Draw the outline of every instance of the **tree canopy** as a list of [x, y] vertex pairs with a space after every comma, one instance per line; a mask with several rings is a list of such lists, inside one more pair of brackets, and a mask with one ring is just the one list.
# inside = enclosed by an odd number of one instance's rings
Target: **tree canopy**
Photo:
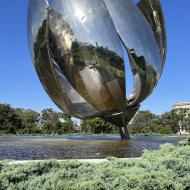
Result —
[[[13, 108], [7, 104], [0, 104], [0, 134], [56, 134], [60, 135], [65, 134], [81, 133], [96, 134], [118, 134], [118, 128], [112, 124], [102, 119], [97, 117], [97, 118], [82, 120], [80, 126], [76, 126], [68, 115], [63, 112], [59, 112], [55, 111], [51, 108], [45, 109], [39, 112], [29, 109]], [[132, 121], [129, 125], [129, 130], [131, 134], [145, 134], [149, 133], [170, 134], [176, 134], [179, 130], [180, 126], [188, 131], [190, 130], [190, 117], [188, 117], [182, 111], [178, 110], [178, 111], [173, 110], [159, 115], [154, 114], [149, 111], [139, 111], [134, 117]]]

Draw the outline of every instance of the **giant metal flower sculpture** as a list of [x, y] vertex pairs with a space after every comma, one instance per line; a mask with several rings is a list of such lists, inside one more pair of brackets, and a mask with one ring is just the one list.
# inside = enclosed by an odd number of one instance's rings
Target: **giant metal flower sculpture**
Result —
[[[30, 0], [29, 6], [28, 25], [28, 33], [31, 52], [34, 64], [40, 80], [44, 88], [56, 105], [63, 110], [69, 115], [81, 119], [94, 117], [98, 116], [115, 124], [120, 128], [121, 138], [129, 138], [126, 126], [138, 109], [141, 102], [150, 95], [157, 83], [161, 75], [165, 61], [166, 53], [166, 38], [164, 20], [159, 0], [141, 0], [136, 4], [130, 0], [53, 0], [49, 1], [45, 0]], [[131, 69], [133, 74], [134, 82], [134, 88], [131, 94], [126, 98], [125, 60], [123, 56], [128, 55]]]

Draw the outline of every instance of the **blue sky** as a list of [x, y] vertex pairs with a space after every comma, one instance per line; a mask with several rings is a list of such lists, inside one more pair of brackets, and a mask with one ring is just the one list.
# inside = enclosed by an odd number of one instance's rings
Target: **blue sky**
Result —
[[[31, 108], [39, 111], [44, 108], [51, 107], [57, 109], [53, 102], [49, 98], [43, 89], [36, 74], [30, 58], [27, 42], [26, 24], [28, 0], [16, 0], [12, 1], [2, 1], [0, 7], [0, 55], [0, 103], [8, 103], [15, 107]], [[184, 101], [190, 101], [190, 62], [189, 58], [190, 54], [190, 10], [189, 12], [190, 4], [190, 0], [162, 0], [162, 3], [166, 19], [168, 42], [168, 50], [166, 66], [158, 85], [151, 96], [147, 100], [142, 103], [142, 109], [146, 109], [158, 114], [162, 113], [171, 109], [174, 103]]]

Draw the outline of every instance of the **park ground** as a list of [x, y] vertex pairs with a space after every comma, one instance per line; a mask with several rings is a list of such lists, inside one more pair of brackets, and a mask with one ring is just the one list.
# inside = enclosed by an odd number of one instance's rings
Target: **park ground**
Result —
[[109, 160], [101, 163], [86, 163], [75, 160], [59, 161], [53, 160], [15, 164], [10, 161], [4, 161], [0, 162], [0, 190], [13, 190], [11, 189], [20, 190], [87, 190], [118, 190], [134, 189], [139, 190], [190, 190], [190, 138], [186, 138], [177, 145], [165, 144], [160, 146], [160, 149], [156, 151], [147, 151], [146, 149], [140, 159], [131, 159], [123, 160], [111, 157], [106, 159]]

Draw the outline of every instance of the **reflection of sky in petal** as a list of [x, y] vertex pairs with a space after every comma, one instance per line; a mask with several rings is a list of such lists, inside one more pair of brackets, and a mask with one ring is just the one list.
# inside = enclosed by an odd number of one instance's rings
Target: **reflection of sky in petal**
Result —
[[81, 9], [83, 8], [78, 9], [80, 8], [76, 8], [76, 11], [75, 9], [74, 14], [77, 20], [83, 24], [84, 23], [87, 21], [87, 16], [84, 10]]
[[110, 11], [111, 16], [113, 19], [116, 27], [124, 42], [129, 49], [134, 49], [135, 51], [136, 56], [139, 57], [143, 56], [146, 60], [146, 64], [149, 65], [153, 66], [157, 73], [160, 74], [161, 72], [161, 63], [160, 56], [158, 51], [157, 44], [152, 31], [150, 27], [145, 19], [142, 15], [139, 10], [131, 1], [121, 0], [113, 1], [115, 0], [105, 0], [105, 2], [107, 6]]
[[140, 0], [132, 0], [132, 3], [133, 1], [136, 5]]
[[[70, 0], [66, 1], [62, 0], [54, 0], [52, 3], [53, 8], [59, 12], [66, 17], [75, 35], [75, 39], [80, 42], [86, 43], [87, 42], [92, 44], [96, 46], [97, 45], [105, 47], [115, 52], [123, 58], [123, 55], [120, 43], [113, 23], [107, 8], [104, 2], [95, 0], [96, 1], [86, 0], [74, 1]], [[157, 50], [157, 45], [153, 35], [149, 27], [147, 27], [144, 21], [142, 16], [139, 16], [139, 11], [135, 7], [135, 11], [132, 3], [122, 3], [125, 1], [121, 1], [115, 2], [114, 0], [114, 4], [120, 3], [120, 9], [119, 14], [122, 13], [125, 17], [125, 22], [119, 20], [124, 27], [121, 29], [127, 41], [127, 47], [130, 49], [135, 49], [135, 52], [138, 57], [144, 56], [147, 64], [152, 65], [159, 75], [161, 72], [160, 57]], [[112, 11], [111, 16], [113, 12], [116, 16], [116, 13]], [[136, 23], [135, 25], [130, 23]], [[105, 0], [106, 4], [108, 2]], [[133, 3], [138, 3], [136, 1]], [[135, 43], [135, 48], [133, 47]]]
[[31, 30], [31, 35], [28, 36], [31, 36], [32, 40], [32, 42], [36, 42], [36, 38], [40, 27], [41, 27], [44, 20], [47, 16], [47, 11], [46, 11], [48, 7], [48, 2], [45, 0], [41, 1], [37, 0], [34, 0], [30, 1], [29, 20], [30, 18], [29, 26], [28, 24], [29, 30], [28, 29], [29, 33]]
[[85, 43], [87, 42], [92, 44], [96, 46], [97, 44], [100, 46], [106, 47], [111, 50], [115, 52], [122, 57], [123, 57], [122, 51], [118, 37], [117, 33], [115, 30], [115, 28], [108, 11], [103, 1], [96, 1], [98, 0], [92, 1], [81, 0], [79, 1], [75, 1], [67, 0], [69, 1], [58, 0], [54, 0], [52, 3], [52, 7], [57, 11], [59, 12], [66, 17], [75, 35], [76, 40]]

